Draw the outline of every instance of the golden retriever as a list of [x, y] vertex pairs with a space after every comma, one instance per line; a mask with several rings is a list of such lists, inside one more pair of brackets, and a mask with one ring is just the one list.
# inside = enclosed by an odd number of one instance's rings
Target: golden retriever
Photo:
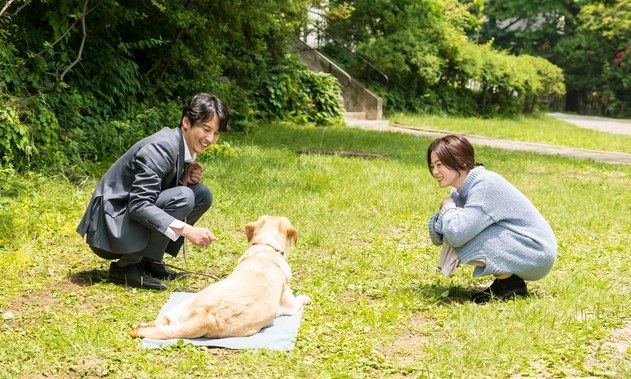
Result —
[[245, 224], [245, 230], [250, 246], [239, 259], [235, 270], [225, 278], [212, 284], [174, 307], [161, 317], [152, 322], [137, 324], [129, 334], [134, 337], [145, 337], [154, 339], [195, 338], [203, 337], [216, 338], [249, 336], [255, 334], [272, 323], [273, 319], [282, 315], [295, 315], [303, 305], [312, 302], [307, 295], [294, 296], [290, 288], [289, 281], [292, 275], [287, 261], [292, 240], [297, 243], [298, 232], [286, 217], [278, 217], [263, 215], [255, 222]]

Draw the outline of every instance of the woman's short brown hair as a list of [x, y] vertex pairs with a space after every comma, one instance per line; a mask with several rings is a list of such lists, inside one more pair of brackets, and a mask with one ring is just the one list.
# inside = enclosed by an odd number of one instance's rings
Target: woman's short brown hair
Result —
[[432, 172], [431, 152], [435, 152], [442, 164], [453, 170], [460, 171], [469, 171], [479, 165], [475, 163], [475, 154], [473, 146], [465, 137], [457, 135], [448, 135], [434, 140], [429, 146], [427, 150], [427, 158], [428, 168], [431, 174]]

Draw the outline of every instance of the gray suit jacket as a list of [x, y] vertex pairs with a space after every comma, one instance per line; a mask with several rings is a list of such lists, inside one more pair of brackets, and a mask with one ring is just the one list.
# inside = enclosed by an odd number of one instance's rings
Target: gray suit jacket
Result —
[[106, 251], [123, 254], [136, 252], [146, 248], [152, 232], [163, 233], [175, 218], [154, 204], [161, 191], [177, 186], [184, 169], [184, 140], [180, 127], [172, 129], [166, 127], [158, 132], [139, 141], [117, 160], [101, 179], [88, 205], [85, 213], [76, 231], [82, 236], [86, 236], [86, 242], [90, 245]]

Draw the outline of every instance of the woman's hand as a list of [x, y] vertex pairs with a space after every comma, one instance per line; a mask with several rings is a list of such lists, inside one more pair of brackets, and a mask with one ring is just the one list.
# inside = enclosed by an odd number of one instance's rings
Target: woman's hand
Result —
[[442, 209], [444, 205], [446, 205], [448, 203], [454, 203], [455, 201], [450, 197], [445, 197], [441, 202], [439, 206], [439, 209]]
[[184, 183], [188, 185], [195, 184], [199, 183], [201, 180], [203, 171], [203, 167], [198, 162], [194, 162], [187, 164], [186, 168], [185, 177]]

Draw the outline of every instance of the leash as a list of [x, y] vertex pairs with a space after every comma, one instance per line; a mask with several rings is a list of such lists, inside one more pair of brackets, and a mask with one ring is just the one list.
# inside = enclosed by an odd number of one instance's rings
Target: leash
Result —
[[[188, 270], [188, 265], [186, 257], [186, 238], [184, 238], [183, 249], [183, 255], [186, 269], [169, 264], [163, 261], [165, 260], [160, 261], [160, 264], [173, 269], [193, 275], [198, 276], [208, 277], [217, 280], [222, 279], [216, 275], [206, 273], [197, 271], [195, 272]], [[255, 243], [251, 245], [261, 245], [266, 246], [272, 249], [277, 252], [282, 256], [284, 256], [285, 252], [269, 244], [265, 243]]]
[[[183, 238], [183, 257], [185, 265], [185, 266], [188, 270], [187, 255], [187, 240], [185, 237], [181, 237]], [[185, 217], [183, 221], [185, 223], [187, 223], [187, 217]]]
[[[183, 238], [183, 248], [182, 250], [183, 254], [183, 258], [186, 268], [181, 268], [167, 263], [162, 260], [160, 262], [163, 266], [167, 267], [187, 273], [191, 275], [207, 277], [217, 280], [221, 280], [218, 276], [201, 272], [193, 272], [188, 269], [187, 250], [187, 239], [184, 237], [180, 237]], [[186, 216], [183, 221], [186, 223], [188, 218]]]
[[216, 280], [220, 280], [221, 278], [215, 275], [197, 271], [198, 272], [191, 271], [187, 269], [185, 269], [169, 264], [165, 263], [164, 261], [160, 261], [160, 263], [166, 267], [167, 267], [187, 273], [192, 275], [199, 276], [208, 277]]

